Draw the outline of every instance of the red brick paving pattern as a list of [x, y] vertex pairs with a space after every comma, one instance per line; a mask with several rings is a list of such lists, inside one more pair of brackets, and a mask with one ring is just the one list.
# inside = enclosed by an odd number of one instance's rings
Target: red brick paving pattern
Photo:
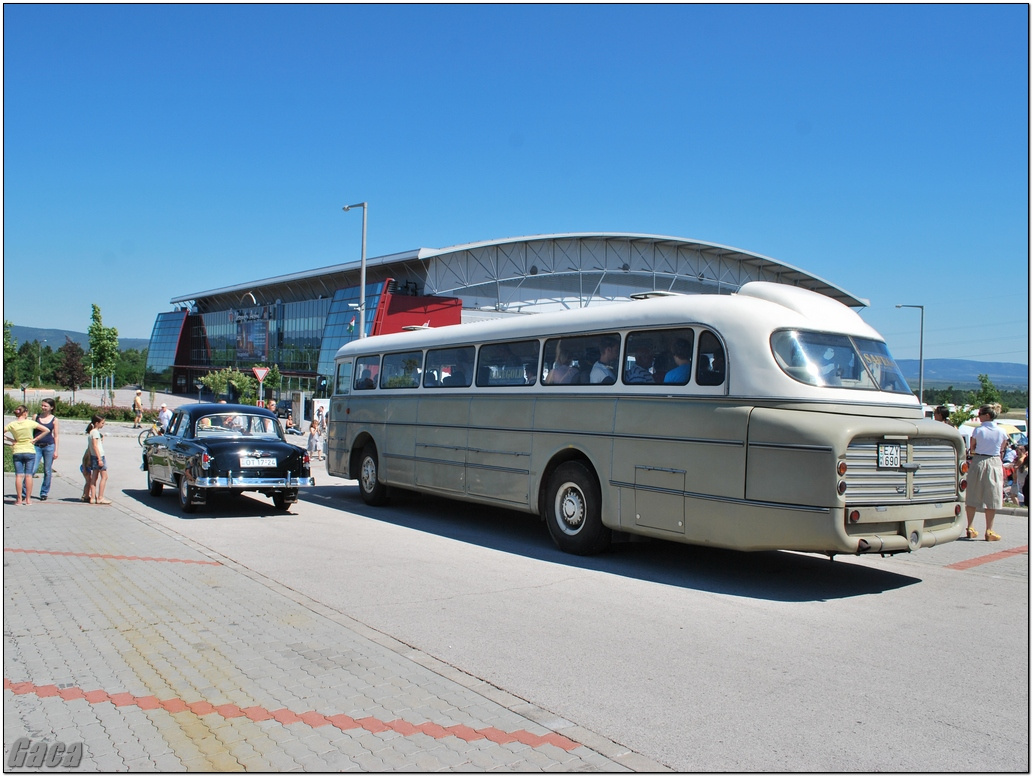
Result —
[[66, 701], [81, 698], [92, 704], [111, 703], [117, 706], [135, 706], [147, 710], [161, 708], [173, 714], [187, 710], [199, 716], [217, 714], [224, 718], [247, 717], [254, 721], [274, 719], [284, 725], [302, 723], [313, 728], [331, 725], [343, 731], [358, 728], [374, 733], [393, 731], [405, 737], [421, 733], [436, 739], [453, 736], [468, 742], [484, 738], [499, 744], [518, 742], [535, 748], [545, 744], [550, 744], [569, 752], [582, 745], [554, 732], [542, 736], [523, 730], [505, 732], [493, 727], [474, 729], [464, 725], [443, 726], [433, 723], [413, 724], [403, 720], [382, 721], [373, 717], [355, 718], [342, 714], [327, 717], [314, 711], [307, 711], [299, 714], [286, 709], [271, 711], [257, 705], [242, 709], [230, 703], [216, 707], [205, 701], [187, 702], [178, 698], [159, 700], [153, 696], [136, 697], [128, 693], [110, 694], [102, 690], [85, 691], [76, 687], [60, 689], [54, 685], [39, 686], [29, 682], [15, 683], [4, 677], [4, 689], [18, 695], [33, 694], [41, 698], [57, 696]]
[[134, 556], [94, 553], [13, 548], [4, 547], [4, 553], [19, 553], [66, 556], [90, 558], [135, 561], [143, 561], [211, 565], [221, 566], [221, 562], [206, 560], [198, 560], [156, 557]]

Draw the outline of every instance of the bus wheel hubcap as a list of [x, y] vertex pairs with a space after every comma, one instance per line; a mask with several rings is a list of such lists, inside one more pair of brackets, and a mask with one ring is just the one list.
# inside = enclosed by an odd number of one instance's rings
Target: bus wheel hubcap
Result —
[[364, 488], [367, 492], [371, 491], [376, 482], [376, 470], [375, 466], [371, 460], [368, 459], [363, 462], [362, 471], [362, 480]]
[[562, 492], [559, 502], [559, 516], [567, 529], [571, 530], [575, 530], [579, 528], [583, 522], [584, 516], [584, 503], [582, 495], [576, 489], [568, 488]]

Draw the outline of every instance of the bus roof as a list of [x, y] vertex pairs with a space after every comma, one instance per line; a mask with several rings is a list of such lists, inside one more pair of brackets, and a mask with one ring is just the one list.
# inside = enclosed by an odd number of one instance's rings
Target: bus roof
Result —
[[585, 308], [558, 312], [521, 314], [496, 319], [355, 340], [338, 350], [338, 357], [374, 349], [386, 351], [528, 337], [558, 336], [608, 328], [619, 329], [693, 324], [712, 327], [723, 336], [737, 339], [760, 328], [769, 332], [779, 328], [794, 327], [858, 336], [883, 341], [882, 337], [854, 311], [836, 300], [809, 290], [777, 283], [757, 281], [745, 284], [734, 294], [669, 295], [638, 300], [596, 304]]

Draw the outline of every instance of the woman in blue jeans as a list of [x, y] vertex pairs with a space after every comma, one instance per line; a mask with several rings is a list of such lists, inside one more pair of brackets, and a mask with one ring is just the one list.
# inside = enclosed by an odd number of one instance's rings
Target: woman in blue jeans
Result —
[[37, 470], [41, 459], [44, 464], [44, 473], [39, 497], [40, 501], [46, 501], [50, 490], [53, 466], [53, 462], [59, 457], [59, 423], [57, 418], [53, 413], [57, 401], [49, 397], [41, 401], [41, 412], [35, 416], [35, 421], [49, 429], [50, 433], [34, 445], [36, 455], [33, 472]]
[[[50, 433], [47, 428], [28, 418], [28, 410], [23, 404], [14, 410], [16, 420], [4, 427], [4, 439], [13, 445], [12, 452], [15, 474], [15, 505], [31, 505], [32, 483], [35, 461], [34, 445], [42, 439], [44, 435]], [[27, 493], [27, 498], [22, 496], [23, 490]]]

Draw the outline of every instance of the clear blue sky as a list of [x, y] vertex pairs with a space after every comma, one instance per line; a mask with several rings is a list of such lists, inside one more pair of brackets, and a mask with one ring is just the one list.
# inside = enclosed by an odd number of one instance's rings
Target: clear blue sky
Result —
[[519, 235], [574, 231], [659, 233], [729, 245], [796, 265], [872, 302], [862, 315], [885, 335], [896, 358], [918, 358], [919, 313], [895, 304], [925, 304], [925, 356], [1028, 363], [1029, 219], [1028, 7], [1024, 5], [877, 5], [419, 6], [4, 5], [4, 318], [18, 325], [86, 330], [93, 302], [123, 337], [146, 337], [172, 296], [359, 259], [361, 213], [342, 213], [341, 205], [369, 201], [368, 256]]

